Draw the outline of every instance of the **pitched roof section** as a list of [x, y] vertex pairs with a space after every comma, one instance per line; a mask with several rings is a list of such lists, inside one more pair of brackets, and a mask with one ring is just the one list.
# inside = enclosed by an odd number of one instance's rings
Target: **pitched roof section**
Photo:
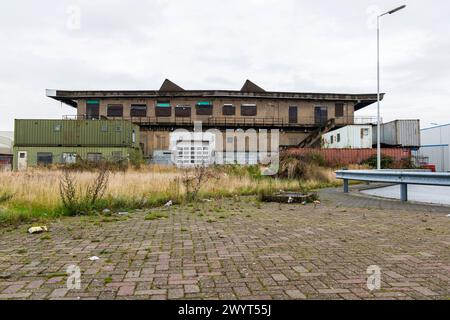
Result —
[[185, 90], [173, 82], [166, 78], [159, 90], [159, 91], [168, 92], [176, 92], [185, 91]]
[[264, 92], [266, 91], [251, 81], [250, 80], [246, 80], [246, 81], [241, 89], [241, 92], [246, 92], [250, 93], [259, 92]]

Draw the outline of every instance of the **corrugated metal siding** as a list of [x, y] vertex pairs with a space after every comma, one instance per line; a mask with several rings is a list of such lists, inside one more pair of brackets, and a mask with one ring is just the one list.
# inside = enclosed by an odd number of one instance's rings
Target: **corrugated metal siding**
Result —
[[[381, 143], [387, 145], [407, 147], [420, 147], [420, 120], [397, 120], [391, 122], [382, 124], [380, 133], [381, 137]], [[375, 145], [377, 141], [376, 130], [376, 126], [374, 126], [374, 132], [373, 141]]]
[[[139, 147], [139, 127], [128, 121], [118, 120], [15, 120], [15, 140], [14, 142], [16, 146], [106, 146], [118, 146]], [[135, 141], [133, 144], [133, 129], [135, 132]]]
[[442, 172], [446, 172], [450, 171], [450, 125], [444, 125], [431, 128], [421, 130], [421, 141], [422, 145], [420, 149], [419, 155], [424, 157], [428, 157], [428, 163], [436, 165], [436, 170]]
[[435, 165], [436, 167], [436, 171], [441, 172], [446, 172], [450, 171], [450, 149], [448, 145], [438, 145], [434, 146], [421, 147], [419, 155], [428, 159], [428, 164]]
[[[341, 165], [358, 164], [370, 158], [371, 156], [376, 155], [377, 149], [323, 149], [301, 148], [292, 149], [287, 149], [286, 153], [292, 155], [303, 155], [311, 153], [315, 153], [320, 154], [324, 157], [326, 164], [332, 166]], [[395, 161], [399, 161], [403, 159], [411, 157], [411, 149], [395, 148], [382, 148], [382, 154], [388, 156], [392, 157]]]
[[27, 165], [31, 167], [37, 165], [37, 152], [48, 152], [53, 154], [53, 163], [57, 164], [62, 162], [62, 153], [74, 153], [86, 161], [88, 153], [101, 153], [103, 158], [106, 160], [112, 160], [113, 158], [112, 152], [122, 152], [122, 158], [128, 158], [132, 152], [136, 152], [137, 149], [133, 148], [119, 147], [14, 147], [14, 158], [13, 162], [15, 171], [17, 167], [18, 152], [25, 151], [27, 152]]

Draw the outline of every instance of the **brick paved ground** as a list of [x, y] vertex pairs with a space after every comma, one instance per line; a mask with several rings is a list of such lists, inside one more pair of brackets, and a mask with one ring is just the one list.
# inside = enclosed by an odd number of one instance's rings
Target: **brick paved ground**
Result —
[[[51, 232], [39, 235], [26, 235], [27, 226], [0, 230], [0, 299], [22, 298], [35, 299], [299, 299], [450, 299], [450, 226], [449, 209], [410, 205], [405, 206], [397, 202], [358, 197], [327, 190], [320, 193], [324, 203], [318, 207], [297, 205], [259, 204], [249, 198], [238, 200], [225, 200], [221, 203], [206, 203], [198, 208], [188, 207], [171, 208], [168, 219], [144, 220], [145, 212], [132, 213], [127, 217], [86, 217], [64, 218], [49, 225]], [[379, 265], [382, 270], [382, 289], [371, 293], [366, 286], [366, 270], [369, 265]], [[66, 290], [66, 267], [76, 263], [81, 269], [81, 290]], [[93, 255], [100, 257], [98, 261], [88, 260]]]

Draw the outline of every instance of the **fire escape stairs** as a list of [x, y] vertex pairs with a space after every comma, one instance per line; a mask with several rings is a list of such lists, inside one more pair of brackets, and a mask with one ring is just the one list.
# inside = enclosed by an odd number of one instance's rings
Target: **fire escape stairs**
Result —
[[309, 134], [298, 146], [298, 147], [303, 148], [311, 148], [315, 146], [316, 144], [320, 139], [322, 135], [332, 130], [335, 126], [336, 122], [334, 118], [327, 120], [323, 125]]

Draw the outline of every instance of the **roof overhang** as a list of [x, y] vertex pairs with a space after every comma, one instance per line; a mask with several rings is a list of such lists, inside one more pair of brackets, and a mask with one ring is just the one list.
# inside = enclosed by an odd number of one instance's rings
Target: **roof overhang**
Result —
[[[219, 90], [196, 90], [174, 91], [142, 90], [121, 90], [79, 91], [57, 90], [46, 90], [46, 96], [76, 108], [78, 104], [78, 100], [87, 99], [103, 99], [108, 98], [112, 99], [131, 98], [141, 99], [146, 98], [154, 99], [163, 97], [174, 98], [233, 98], [237, 99], [246, 98], [260, 99], [281, 100], [296, 100], [319, 101], [330, 101], [351, 102], [355, 102], [355, 111], [359, 110], [377, 101], [377, 94], [351, 94], [329, 93], [306, 93], [284, 92], [250, 92]], [[384, 95], [383, 93], [380, 98], [383, 99]]]

